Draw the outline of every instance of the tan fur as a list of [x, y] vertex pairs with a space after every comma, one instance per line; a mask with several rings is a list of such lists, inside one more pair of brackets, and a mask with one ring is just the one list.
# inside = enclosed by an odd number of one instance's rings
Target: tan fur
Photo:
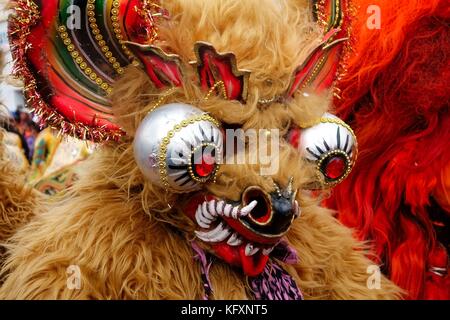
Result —
[[25, 176], [17, 168], [14, 164], [10, 163], [6, 155], [5, 145], [1, 143], [4, 133], [3, 129], [0, 129], [0, 256], [4, 251], [2, 244], [5, 240], [12, 236], [17, 228], [27, 223], [33, 215], [33, 210], [39, 194], [31, 188], [25, 185]]
[[[192, 250], [188, 242], [191, 223], [182, 215], [172, 213], [146, 215], [142, 209], [142, 197], [145, 193], [129, 193], [126, 181], [121, 175], [127, 166], [128, 157], [120, 159], [119, 151], [125, 154], [130, 152], [126, 144], [117, 147], [105, 148], [84, 164], [84, 174], [73, 190], [44, 214], [40, 215], [14, 235], [9, 245], [10, 255], [3, 270], [4, 275], [9, 274], [0, 291], [0, 298], [125, 299], [180, 299], [201, 298], [203, 294], [199, 266], [193, 260]], [[366, 286], [367, 277], [366, 270], [369, 263], [359, 245], [353, 240], [349, 231], [338, 223], [327, 211], [316, 206], [303, 200], [303, 215], [289, 233], [289, 239], [299, 252], [301, 263], [291, 271], [308, 298], [343, 299], [394, 298], [398, 292], [395, 286], [383, 279], [382, 290], [369, 290]], [[238, 299], [249, 298], [246, 282], [240, 272], [217, 260], [210, 272], [216, 299]], [[66, 268], [72, 265], [78, 265], [82, 272], [82, 290], [68, 290]], [[184, 232], [176, 232], [174, 228], [183, 228]]]
[[[33, 210], [43, 211], [9, 238], [7, 259], [0, 274], [6, 279], [0, 289], [0, 298], [39, 299], [200, 299], [204, 295], [199, 266], [194, 260], [189, 241], [193, 240], [194, 224], [182, 213], [179, 205], [190, 196], [169, 194], [144, 179], [133, 158], [132, 139], [136, 128], [162, 94], [154, 89], [142, 71], [130, 67], [125, 76], [117, 83], [113, 97], [114, 111], [128, 134], [119, 144], [106, 144], [82, 165], [80, 180], [61, 198], [53, 201], [45, 211], [39, 202]], [[306, 1], [236, 0], [180, 0], [161, 2], [174, 17], [160, 32], [164, 49], [178, 54], [187, 62], [194, 59], [193, 46], [195, 41], [210, 41], [219, 52], [232, 51], [238, 58], [238, 67], [252, 70], [249, 102], [244, 105], [214, 97], [205, 102], [205, 93], [199, 89], [192, 70], [186, 69], [186, 86], [167, 96], [163, 102], [184, 101], [209, 112], [219, 120], [247, 128], [278, 128], [285, 132], [291, 123], [301, 124], [315, 120], [327, 109], [327, 97], [298, 96], [287, 104], [276, 104], [262, 108], [256, 104], [259, 99], [281, 94], [287, 89], [291, 75], [321, 36], [306, 7]], [[399, 297], [399, 290], [383, 277], [381, 290], [371, 290], [366, 286], [368, 261], [364, 247], [352, 238], [351, 232], [336, 221], [330, 212], [318, 206], [318, 199], [307, 192], [300, 192], [297, 197], [303, 210], [301, 218], [296, 221], [286, 238], [298, 251], [301, 260], [297, 266], [285, 266], [309, 299], [390, 299]], [[285, 185], [291, 175], [295, 177], [295, 188], [301, 188], [315, 178], [314, 171], [289, 144], [281, 143], [280, 171], [271, 177], [261, 178], [257, 165], [222, 165], [217, 182], [206, 186], [217, 197], [238, 200], [245, 186], [256, 185], [270, 192], [274, 181]], [[210, 270], [215, 299], [248, 299], [252, 297], [243, 273], [217, 259]], [[67, 268], [72, 265], [79, 266], [82, 276], [82, 290], [69, 290], [67, 286]], [[23, 203], [31, 210], [33, 203]], [[19, 200], [25, 202], [25, 193]]]
[[314, 205], [303, 208], [303, 215], [294, 225], [288, 236], [289, 241], [298, 251], [300, 258], [300, 263], [294, 267], [286, 267], [294, 277], [304, 291], [306, 299], [395, 299], [400, 297], [400, 291], [394, 284], [384, 277], [381, 280], [381, 289], [368, 289], [367, 283], [369, 279], [368, 266], [373, 263], [363, 256], [368, 254], [363, 245], [355, 242], [350, 231], [333, 218], [330, 212]]

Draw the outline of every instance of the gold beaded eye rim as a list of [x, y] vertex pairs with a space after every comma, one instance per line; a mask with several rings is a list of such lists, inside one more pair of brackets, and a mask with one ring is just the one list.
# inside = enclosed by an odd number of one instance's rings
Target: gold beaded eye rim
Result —
[[312, 127], [321, 123], [331, 123], [340, 125], [349, 131], [355, 139], [356, 142], [356, 136], [354, 133], [353, 129], [346, 123], [342, 120], [336, 117], [337, 118], [331, 117], [322, 117], [317, 120], [303, 123], [302, 122], [299, 126], [300, 128], [305, 129]]
[[107, 46], [103, 36], [98, 26], [95, 12], [95, 8], [96, 0], [88, 0], [87, 7], [87, 15], [90, 29], [93, 36], [100, 48], [103, 54], [114, 69], [119, 75], [123, 74], [124, 70], [118, 61], [116, 57], [114, 57], [108, 46]]
[[[317, 162], [316, 167], [316, 173], [320, 181], [327, 186], [334, 186], [340, 183], [348, 177], [351, 172], [353, 168], [354, 161], [350, 157], [345, 151], [338, 149], [332, 150], [325, 153], [320, 158]], [[324, 171], [324, 167], [323, 166], [327, 164], [327, 160], [335, 157], [339, 157], [345, 161], [345, 170], [343, 174], [339, 177], [335, 179], [329, 178]]]
[[354, 157], [353, 162], [354, 164], [357, 160], [359, 152], [358, 147], [358, 140], [352, 128], [346, 123], [342, 120], [338, 118], [330, 118], [326, 117], [328, 118], [321, 118], [320, 121], [322, 123], [331, 123], [335, 124], [340, 125], [349, 131], [353, 138], [354, 142]]
[[94, 72], [88, 65], [80, 53], [76, 48], [69, 36], [66, 26], [60, 25], [57, 29], [62, 40], [74, 62], [76, 63], [83, 72], [91, 81], [95, 82], [96, 85], [103, 90], [108, 94], [112, 93], [112, 87], [108, 84], [106, 80], [103, 79]]
[[320, 123], [330, 123], [339, 125], [343, 127], [349, 131], [353, 138], [355, 142], [355, 146], [357, 147], [357, 139], [355, 134], [353, 130], [348, 124], [341, 120], [342, 119], [325, 117], [320, 119]]
[[[212, 123], [220, 129], [220, 123], [214, 118], [209, 115], [210, 114], [203, 113], [184, 120], [177, 124], [173, 126], [173, 128], [167, 132], [166, 136], [162, 140], [159, 152], [159, 166], [160, 180], [165, 190], [168, 191], [170, 188], [170, 184], [168, 179], [167, 164], [167, 154], [168, 146], [171, 140], [175, 135], [178, 132], [190, 125], [196, 122], [205, 121]], [[215, 177], [214, 180], [215, 183]]]
[[304, 124], [300, 125], [300, 128], [305, 129], [309, 128], [321, 123], [328, 123], [335, 124], [339, 125], [348, 130], [351, 135], [352, 135], [354, 142], [355, 152], [354, 150], [355, 156], [354, 162], [356, 162], [358, 155], [358, 141], [356, 135], [351, 127], [346, 123], [342, 120], [338, 118], [326, 117], [322, 117], [317, 121], [311, 122], [307, 124]]
[[220, 147], [213, 143], [209, 142], [206, 142], [194, 148], [191, 152], [190, 159], [188, 167], [188, 171], [191, 178], [195, 181], [201, 183], [205, 183], [211, 180], [215, 183], [216, 181], [217, 173], [220, 167], [220, 163], [216, 162], [214, 163], [215, 167], [213, 171], [208, 176], [204, 177], [199, 177], [194, 171], [194, 167], [193, 169], [194, 164], [192, 160], [195, 154], [200, 150], [206, 147], [211, 147], [219, 153], [215, 156], [215, 159], [219, 159], [221, 158]]

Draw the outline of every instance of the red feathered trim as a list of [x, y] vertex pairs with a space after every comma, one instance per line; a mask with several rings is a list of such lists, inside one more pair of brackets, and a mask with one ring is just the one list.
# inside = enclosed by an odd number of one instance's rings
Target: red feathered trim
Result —
[[450, 289], [448, 276], [431, 276], [427, 271], [433, 265], [430, 256], [439, 246], [429, 215], [431, 196], [444, 177], [442, 172], [450, 161], [450, 106], [450, 30], [449, 26], [450, 10], [447, 0], [416, 0], [376, 1], [381, 9], [381, 30], [369, 30], [366, 25], [368, 6], [374, 4], [374, 0], [359, 0], [354, 3], [358, 8], [358, 19], [353, 22], [354, 39], [353, 49], [356, 54], [348, 61], [348, 70], [339, 83], [342, 99], [336, 100], [338, 115], [349, 123], [355, 130], [360, 148], [359, 159], [350, 177], [336, 188], [328, 204], [337, 209], [342, 222], [356, 229], [358, 237], [365, 240], [373, 240], [374, 249], [384, 263], [391, 279], [407, 291], [410, 299], [431, 298], [450, 299]]

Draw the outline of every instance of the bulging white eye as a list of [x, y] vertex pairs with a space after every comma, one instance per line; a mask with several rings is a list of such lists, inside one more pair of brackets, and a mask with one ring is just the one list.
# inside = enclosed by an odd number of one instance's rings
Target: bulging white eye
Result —
[[223, 137], [219, 122], [201, 110], [193, 106], [180, 103], [172, 103], [160, 107], [151, 113], [143, 120], [136, 133], [134, 143], [135, 158], [140, 169], [147, 179], [155, 184], [173, 192], [184, 193], [200, 189], [203, 183], [214, 181], [222, 159]]
[[299, 149], [305, 158], [316, 163], [317, 172], [322, 184], [326, 186], [333, 186], [343, 181], [350, 173], [356, 160], [357, 154], [357, 141], [352, 129], [347, 124], [337, 117], [329, 113], [325, 113], [318, 124], [300, 131]]

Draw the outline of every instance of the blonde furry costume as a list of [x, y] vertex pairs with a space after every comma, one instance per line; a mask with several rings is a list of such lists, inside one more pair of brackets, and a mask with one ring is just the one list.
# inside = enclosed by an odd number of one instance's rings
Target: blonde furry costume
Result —
[[[251, 70], [248, 98], [245, 105], [204, 91], [193, 81], [183, 81], [183, 86], [167, 92], [158, 90], [144, 71], [130, 66], [115, 84], [111, 99], [112, 111], [116, 123], [127, 133], [116, 141], [105, 142], [94, 155], [83, 163], [80, 178], [65, 196], [43, 201], [25, 186], [1, 155], [0, 194], [0, 237], [7, 251], [1, 271], [0, 299], [201, 299], [205, 294], [201, 266], [193, 258], [191, 243], [196, 237], [197, 223], [184, 213], [185, 203], [191, 201], [192, 193], [174, 193], [146, 177], [135, 160], [133, 142], [145, 117], [163, 104], [178, 102], [194, 105], [219, 121], [244, 128], [279, 128], [285, 135], [293, 124], [315, 123], [329, 107], [327, 95], [297, 95], [286, 103], [273, 102], [261, 107], [261, 100], [284, 93], [295, 69], [321, 40], [321, 30], [313, 21], [307, 1], [233, 0], [216, 1], [206, 0], [161, 0], [161, 6], [170, 13], [170, 21], [159, 25], [160, 46], [167, 52], [175, 53], [184, 61], [196, 60], [192, 49], [197, 41], [212, 43], [217, 52], [233, 52], [237, 58], [239, 68]], [[319, 206], [318, 201], [304, 188], [317, 180], [315, 166], [308, 161], [289, 143], [280, 141], [279, 171], [269, 177], [261, 177], [258, 165], [221, 164], [214, 182], [205, 183], [203, 191], [219, 199], [238, 202], [244, 189], [253, 185], [266, 194], [274, 192], [274, 183], [283, 188], [289, 185], [297, 191], [292, 199], [301, 206], [301, 215], [294, 222], [284, 238], [298, 253], [299, 259], [295, 264], [277, 263], [290, 275], [307, 299], [393, 299], [399, 297], [399, 289], [382, 276], [380, 289], [369, 289], [367, 268], [371, 263], [362, 244], [353, 239], [350, 230], [344, 227], [332, 216], [332, 212]], [[221, 259], [215, 259], [209, 273], [212, 299], [254, 299], [248, 278], [239, 267], [230, 265]], [[81, 288], [69, 290], [67, 269], [76, 265], [81, 271]], [[194, 78], [194, 69], [184, 68], [184, 78]], [[206, 241], [198, 245], [206, 251], [213, 251]]]
[[[12, 163], [8, 154], [7, 147], [5, 144], [1, 144], [0, 147], [0, 208], [0, 241], [4, 242], [6, 239], [10, 238], [19, 227], [26, 223], [33, 214], [38, 198], [38, 192], [25, 184], [25, 172], [19, 167]], [[6, 133], [3, 129], [0, 129], [0, 138], [2, 142]], [[4, 248], [0, 246], [0, 254], [3, 258]]]

